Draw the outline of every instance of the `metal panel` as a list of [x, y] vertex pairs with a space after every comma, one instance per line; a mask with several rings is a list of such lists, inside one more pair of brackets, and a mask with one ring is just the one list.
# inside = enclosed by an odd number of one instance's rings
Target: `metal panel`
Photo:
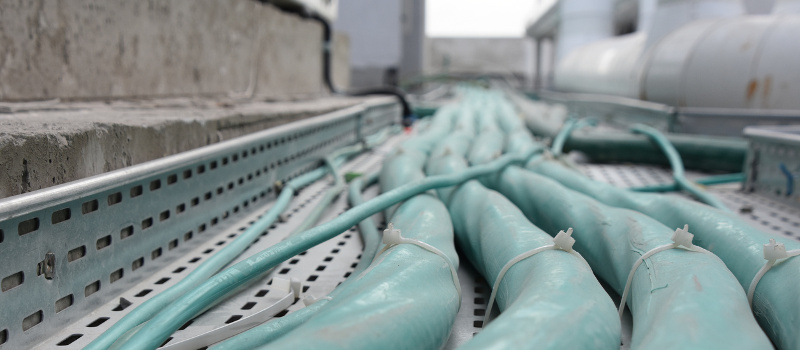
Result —
[[785, 204], [800, 208], [800, 180], [797, 179], [800, 175], [800, 126], [769, 127], [749, 127], [745, 129], [745, 134], [751, 142], [746, 164], [747, 178], [745, 189], [749, 191], [753, 191]]
[[252, 210], [253, 203], [262, 203], [274, 197], [273, 183], [285, 181], [320, 166], [320, 158], [334, 149], [359, 142], [359, 135], [399, 121], [400, 107], [390, 98], [381, 98], [355, 107], [281, 126], [232, 140], [59, 186], [0, 200], [0, 277], [4, 280], [0, 300], [0, 332], [5, 335], [4, 346], [10, 348], [29, 347], [116, 297], [213, 236], [209, 233], [220, 227], [228, 227], [233, 217]]
[[[299, 171], [317, 166], [315, 159], [329, 150], [354, 141], [359, 118], [363, 129], [379, 128], [399, 119], [397, 105], [389, 103], [328, 115], [209, 147], [212, 151], [192, 151], [193, 156], [179, 155], [159, 161], [160, 166], [145, 164], [127, 169], [130, 178], [112, 173], [87, 180], [99, 187], [85, 185], [83, 193], [56, 189], [68, 197], [49, 206], [30, 200], [0, 202], [6, 236], [1, 244], [3, 262], [13, 264], [15, 259], [28, 259], [29, 263], [44, 260], [43, 256], [20, 253], [9, 254], [9, 242], [20, 242], [16, 224], [27, 217], [41, 218], [39, 229], [21, 237], [42, 235], [59, 242], [53, 281], [34, 274], [36, 270], [24, 265], [25, 283], [0, 294], [0, 305], [9, 308], [42, 310], [43, 321], [26, 332], [21, 331], [23, 319], [33, 314], [28, 322], [34, 322], [38, 314], [29, 311], [2, 317], [3, 327], [14, 331], [2, 348], [30, 347], [76, 349], [84, 346], [132, 309], [186, 275], [200, 262], [230, 241], [270, 207], [274, 197], [271, 185], [275, 179], [284, 179]], [[362, 245], [354, 228], [280, 265], [270, 274], [235, 296], [195, 319], [173, 335], [167, 344], [173, 344], [254, 314], [273, 304], [279, 297], [269, 283], [274, 276], [300, 278], [304, 285], [303, 295], [324, 296], [348, 276], [360, 256]], [[710, 186], [711, 191], [749, 222], [765, 231], [798, 239], [800, 232], [800, 210], [755, 194], [741, 192], [738, 185]], [[480, 330], [490, 288], [465, 260], [458, 271], [464, 298], [446, 348], [451, 349], [471, 339]], [[240, 260], [279, 241], [304, 220], [329, 186], [330, 179], [323, 179], [301, 190], [291, 203], [287, 220], [275, 224], [241, 256]], [[671, 182], [670, 170], [652, 166], [588, 164], [582, 167], [589, 177], [623, 187], [650, 185]], [[384, 146], [356, 158], [345, 166], [344, 170], [364, 173], [378, 171], [384, 156], [408, 135], [392, 137]], [[266, 153], [270, 150], [287, 150], [293, 142], [307, 142], [306, 147], [327, 142], [320, 150], [263, 172], [263, 166], [288, 153]], [[145, 214], [156, 218], [152, 227], [120, 241], [118, 231], [121, 224], [111, 225], [113, 220], [135, 223], [138, 230]], [[126, 190], [144, 183], [143, 194], [133, 198], [125, 191], [121, 202], [109, 206], [106, 198], [120, 189]], [[343, 194], [326, 212], [322, 221], [331, 220], [349, 207]], [[66, 293], [73, 294], [73, 304], [59, 313], [53, 313], [58, 299]], [[101, 281], [100, 290], [86, 298], [83, 293], [93, 274]], [[149, 190], [149, 183], [156, 178], [166, 182], [171, 174], [179, 174], [178, 182]], [[53, 224], [51, 215], [65, 207], [74, 209], [67, 220]], [[61, 224], [75, 225], [71, 221], [87, 221], [83, 232], [59, 230]], [[86, 246], [85, 256], [67, 263], [70, 250], [82, 245]], [[82, 213], [83, 204], [99, 197], [97, 212]], [[191, 208], [191, 199], [212, 190], [212, 198]], [[94, 259], [94, 266], [85, 266], [83, 271], [72, 271], [72, 266], [84, 259]], [[97, 250], [97, 239], [111, 233], [111, 245]], [[145, 264], [133, 271], [130, 258], [142, 256]], [[110, 283], [111, 275], [119, 267], [123, 268], [123, 278]], [[125, 213], [112, 212], [110, 208], [121, 205], [131, 205]], [[17, 271], [0, 265], [4, 279]], [[378, 194], [377, 186], [364, 191], [367, 199]], [[163, 221], [156, 219], [166, 207], [171, 217]], [[173, 208], [180, 203], [187, 203], [186, 209], [178, 215]], [[55, 199], [59, 196], [39, 193], [30, 197]], [[630, 323], [623, 319], [625, 337], [629, 340]], [[288, 138], [299, 131], [311, 132], [321, 128], [317, 133]], [[145, 236], [144, 243], [129, 244], [137, 235]], [[69, 274], [82, 283], [63, 281], [64, 274]], [[182, 170], [193, 170], [192, 178], [183, 179]], [[296, 302], [287, 312], [299, 310], [303, 303]], [[99, 255], [107, 249], [117, 249], [114, 255]], [[229, 157], [228, 165], [220, 166], [221, 157]], [[208, 166], [202, 174], [196, 173], [199, 165]], [[210, 161], [218, 161], [217, 169], [210, 170]], [[27, 295], [9, 294], [16, 290], [25, 290]], [[132, 303], [124, 308], [119, 296]], [[161, 256], [152, 255], [155, 248], [161, 248]], [[57, 238], [68, 231], [71, 239]], [[47, 289], [40, 296], [33, 288]], [[689, 172], [690, 179], [704, 175]], [[383, 227], [382, 216], [373, 217]], [[177, 248], [168, 249], [177, 238]], [[233, 153], [239, 156], [236, 162], [231, 161]], [[245, 149], [249, 153], [246, 159], [241, 154]], [[105, 176], [113, 176], [111, 182], [106, 182]], [[223, 185], [222, 195], [215, 191]], [[75, 182], [61, 187], [78, 186]], [[337, 136], [344, 141], [328, 139]], [[213, 172], [226, 172], [226, 177]], [[233, 190], [227, 187], [233, 180]]]
[[[359, 259], [363, 246], [354, 227], [340, 235], [281, 264], [258, 282], [188, 323], [173, 335], [165, 345], [171, 345], [220, 327], [228, 323], [258, 313], [276, 302], [281, 295], [272, 290], [271, 283], [272, 277], [297, 278], [303, 281], [302, 295], [321, 297], [329, 293], [350, 274]], [[207, 232], [208, 238], [203, 244], [184, 251], [177, 260], [153, 270], [147, 278], [131, 286], [120, 295], [133, 304], [121, 310], [119, 300], [111, 300], [57, 333], [39, 345], [40, 349], [60, 348], [67, 349], [79, 349], [86, 345], [136, 306], [172, 285], [178, 278], [191, 272], [204, 258], [236, 236], [267, 210], [271, 203], [258, 201]], [[490, 289], [468, 264], [462, 264], [458, 271], [463, 293], [462, 305], [446, 349], [452, 349], [472, 338], [480, 329]], [[295, 197], [290, 205], [286, 221], [277, 223], [235, 261], [239, 261], [278, 242], [303, 222], [329, 185], [327, 178], [305, 188]], [[406, 135], [395, 137], [382, 146], [349, 162], [342, 170], [364, 173], [378, 171], [384, 158], [398, 142], [406, 139]], [[346, 196], [342, 194], [326, 212], [321, 222], [332, 219], [348, 208]], [[365, 191], [365, 198], [370, 199], [378, 194], [378, 186], [373, 186]], [[302, 302], [295, 302], [282, 316], [303, 308]], [[378, 214], [373, 217], [381, 230], [385, 225], [382, 214]]]

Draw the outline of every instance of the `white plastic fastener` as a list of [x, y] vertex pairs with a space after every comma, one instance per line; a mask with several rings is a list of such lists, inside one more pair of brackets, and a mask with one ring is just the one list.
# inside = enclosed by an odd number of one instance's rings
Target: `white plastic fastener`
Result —
[[[417, 240], [403, 237], [399, 229], [395, 229], [393, 223], [389, 223], [383, 233], [382, 241], [385, 245], [375, 256], [373, 260], [373, 265], [383, 253], [394, 246], [402, 244], [412, 244], [438, 255], [446, 261], [450, 268], [454, 284], [456, 288], [459, 298], [459, 309], [462, 293], [461, 288], [457, 273], [456, 267], [446, 254], [437, 248], [427, 243]], [[370, 271], [372, 267], [372, 265], [361, 273], [364, 275]]]
[[676, 229], [672, 236], [672, 240], [676, 245], [685, 247], [691, 249], [695, 248], [695, 245], [692, 243], [694, 235], [688, 231], [688, 223], [682, 228]]
[[572, 252], [573, 250], [572, 248], [576, 240], [572, 237], [573, 229], [569, 228], [566, 232], [562, 230], [553, 238], [554, 245], [558, 248], [567, 252]]
[[394, 228], [393, 223], [389, 223], [384, 231], [382, 239], [382, 243], [388, 245], [401, 244], [403, 239], [401, 235], [401, 231]]
[[775, 239], [769, 239], [769, 243], [763, 245], [763, 257], [767, 261], [763, 267], [757, 272], [750, 284], [747, 295], [749, 303], [752, 309], [753, 298], [755, 290], [761, 278], [776, 264], [781, 260], [790, 258], [794, 256], [800, 255], [800, 249], [798, 249], [787, 251], [784, 244], [776, 242]]
[[702, 253], [706, 253], [716, 257], [714, 254], [709, 251], [695, 245], [692, 242], [694, 235], [689, 232], [688, 223], [682, 228], [677, 228], [674, 232], [671, 238], [673, 243], [659, 246], [654, 248], [640, 256], [633, 265], [630, 272], [623, 291], [618, 311], [620, 319], [622, 317], [632, 280], [638, 268], [644, 260], [659, 252], [682, 247], [688, 250]]
[[788, 258], [789, 256], [783, 243], [778, 243], [773, 239], [769, 239], [769, 243], [764, 245], [763, 251], [764, 259], [768, 261], [776, 261], [780, 259]]
[[302, 282], [297, 278], [291, 278], [290, 283], [291, 288], [293, 292], [294, 296], [295, 299], [299, 298], [302, 288]]
[[533, 249], [518, 255], [510, 260], [503, 266], [494, 282], [484, 317], [483, 325], [484, 327], [489, 323], [494, 302], [498, 289], [503, 278], [507, 271], [517, 263], [543, 251], [550, 250], [561, 250], [574, 255], [581, 259], [591, 272], [591, 268], [584, 258], [576, 251], [572, 249], [576, 239], [571, 237], [573, 230], [571, 227], [566, 232], [562, 230], [553, 238], [553, 244], [539, 247]]
[[288, 293], [292, 291], [292, 287], [291, 283], [293, 283], [288, 279], [276, 277], [277, 278], [273, 278], [272, 283], [272, 288], [282, 292], [284, 293]]
[[302, 299], [304, 306], [308, 306], [313, 304], [321, 300], [331, 300], [333, 299], [329, 296], [318, 298], [312, 295], [307, 295]]

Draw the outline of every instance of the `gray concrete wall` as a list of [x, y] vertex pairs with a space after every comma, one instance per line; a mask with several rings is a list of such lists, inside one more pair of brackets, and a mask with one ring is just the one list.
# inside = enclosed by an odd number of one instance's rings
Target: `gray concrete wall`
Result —
[[529, 38], [444, 38], [436, 37], [427, 39], [425, 53], [425, 74], [447, 73], [458, 74], [499, 74], [519, 77], [521, 87], [531, 88], [534, 80], [535, 48], [534, 42]]
[[[251, 0], [153, 0], [149, 1], [113, 0], [32, 1], [0, 0], [0, 101], [40, 100], [47, 99], [80, 99], [184, 96], [206, 96], [261, 97], [277, 99], [317, 96], [326, 93], [322, 79], [321, 54], [322, 29], [320, 24], [282, 12], [270, 5]], [[336, 45], [337, 56], [348, 51]]]

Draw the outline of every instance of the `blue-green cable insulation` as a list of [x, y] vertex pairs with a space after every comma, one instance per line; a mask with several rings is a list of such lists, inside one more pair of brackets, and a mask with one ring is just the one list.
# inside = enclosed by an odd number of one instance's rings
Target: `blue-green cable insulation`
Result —
[[[367, 268], [373, 259], [379, 248], [381, 243], [381, 236], [375, 223], [372, 218], [368, 218], [358, 223], [359, 231], [363, 246], [363, 250], [361, 256], [357, 265], [351, 275], [357, 275]], [[349, 200], [351, 207], [360, 205], [365, 202], [362, 195], [362, 191], [378, 182], [379, 173], [375, 172], [370, 174], [358, 177], [350, 182], [349, 193]]]
[[[446, 341], [458, 310], [460, 302], [449, 265], [451, 261], [457, 266], [458, 258], [454, 248], [452, 227], [446, 208], [434, 195], [425, 193], [415, 196], [400, 205], [390, 220], [404, 237], [423, 241], [445, 253], [448, 262], [438, 255], [414, 245], [403, 244], [390, 248], [381, 255], [363, 272], [341, 289], [326, 306], [304, 325], [269, 345], [269, 349], [323, 348], [330, 349], [440, 349]], [[411, 159], [419, 154], [397, 154], [385, 163], [400, 163], [412, 169], [420, 161]], [[381, 177], [399, 176], [404, 178], [392, 182], [399, 184], [424, 176], [418, 166], [415, 177], [391, 172]]]
[[[107, 349], [126, 333], [126, 339], [135, 335], [140, 324], [146, 322], [167, 305], [207, 279], [233, 260], [267, 229], [271, 226], [278, 217], [288, 206], [296, 191], [323, 177], [330, 169], [337, 179], [337, 168], [341, 166], [345, 159], [363, 150], [365, 146], [360, 144], [342, 148], [332, 153], [326, 160], [328, 166], [319, 168], [297, 177], [287, 183], [271, 208], [259, 219], [239, 236], [213, 255], [173, 286], [146, 301], [125, 316], [88, 345], [85, 349]], [[383, 142], [388, 136], [388, 129], [384, 129], [373, 135], [367, 136], [365, 141], [366, 147], [371, 147]], [[332, 195], [329, 191], [326, 196]]]
[[[264, 347], [264, 349], [437, 349], [442, 347], [446, 341], [458, 310], [459, 300], [448, 265], [441, 257], [414, 245], [403, 244], [384, 252], [368, 271], [348, 284], [308, 321], [298, 328]], [[446, 208], [434, 197], [429, 194], [423, 194], [410, 199], [400, 206], [392, 220], [402, 232], [406, 236], [424, 241], [435, 246], [452, 246], [452, 229], [449, 221], [441, 220], [442, 215], [447, 216]]]
[[687, 192], [702, 202], [721, 210], [725, 211], [729, 211], [727, 207], [720, 201], [712, 195], [706, 192], [698, 186], [690, 181], [685, 176], [685, 172], [682, 160], [677, 151], [671, 143], [664, 135], [654, 128], [644, 125], [637, 125], [632, 128], [632, 132], [643, 134], [647, 136], [658, 145], [660, 149], [664, 152], [668, 159], [673, 173], [673, 178], [678, 187]]
[[384, 193], [371, 200], [353, 208], [334, 219], [277, 244], [222, 271], [166, 307], [141, 330], [147, 334], [127, 342], [124, 348], [133, 349], [145, 349], [157, 347], [177, 329], [183, 324], [197, 315], [208, 304], [227, 295], [241, 285], [259, 276], [265, 271], [274, 267], [281, 262], [337, 235], [376, 213], [420, 193], [433, 189], [452, 186], [474, 178], [496, 172], [509, 165], [524, 162], [528, 155], [504, 155], [486, 165], [476, 166], [457, 174], [430, 177], [412, 182]]
[[553, 140], [551, 148], [551, 153], [555, 156], [560, 156], [562, 153], [564, 145], [572, 132], [583, 127], [596, 125], [596, 120], [592, 119], [582, 119], [578, 120], [574, 119], [567, 119], [564, 123], [559, 131]]
[[[211, 347], [212, 350], [241, 350], [250, 349], [267, 344], [284, 335], [309, 320], [328, 300], [323, 298], [314, 303], [280, 318], [272, 320], [264, 324], [241, 333]], [[371, 217], [358, 223], [360, 234], [364, 248], [359, 263], [349, 277], [328, 296], [334, 296], [343, 289], [341, 288], [363, 271], [373, 259], [382, 239]], [[361, 191], [377, 182], [378, 172], [355, 178], [349, 184], [349, 200], [352, 207], [364, 202]]]
[[165, 307], [213, 275], [231, 261], [249, 246], [251, 242], [269, 228], [288, 205], [294, 195], [294, 188], [303, 186], [311, 183], [325, 174], [325, 168], [320, 168], [300, 176], [287, 184], [269, 211], [234, 240], [217, 253], [212, 256], [173, 286], [144, 302], [117, 322], [87, 346], [86, 349], [107, 349], [122, 336], [160, 312]]
[[[621, 131], [593, 130], [572, 135], [564, 144], [563, 151], [579, 150], [595, 163], [632, 162], [633, 163], [668, 164], [668, 161], [659, 148], [643, 135], [637, 135]], [[747, 142], [739, 138], [690, 135], [686, 134], [670, 134], [666, 136], [678, 151], [686, 167], [690, 169], [733, 172], [740, 172], [743, 168], [748, 147]], [[551, 138], [556, 136], [560, 127], [539, 112], [532, 112], [525, 116], [526, 124], [533, 134], [539, 137]]]
[[[687, 251], [682, 249], [670, 249], [651, 256], [637, 270], [632, 281], [628, 302], [634, 321], [631, 348], [640, 349], [688, 348], [697, 349], [765, 349], [772, 345], [751, 314], [744, 291], [731, 273], [721, 261], [710, 254]], [[629, 273], [635, 261], [649, 250], [672, 242], [670, 238], [676, 227], [668, 227], [649, 217], [637, 212], [608, 206], [577, 192], [568, 189], [553, 180], [517, 167], [509, 167], [501, 173], [495, 187], [521, 209], [532, 222], [547, 232], [553, 233], [565, 227], [574, 227], [575, 247], [588, 261], [596, 274], [614, 289], [618, 294], [622, 294]], [[697, 231], [690, 223], [689, 231]]]
[[[518, 262], [506, 272], [498, 288], [496, 300], [502, 313], [471, 340], [460, 349], [610, 349], [620, 346], [620, 321], [613, 302], [583, 260], [564, 251], [552, 250], [542, 252]], [[476, 181], [469, 181], [457, 187], [447, 201], [459, 244], [467, 257], [490, 284], [495, 281], [505, 264], [522, 253], [553, 243], [551, 237], [529, 222], [519, 210], [503, 196], [486, 188]], [[463, 158], [457, 155], [449, 155], [438, 159], [437, 166], [428, 168], [430, 174], [462, 171], [467, 165]]]
[[[589, 179], [584, 176], [557, 163], [556, 162], [531, 162], [529, 169], [558, 181], [565, 186], [594, 198], [608, 205], [640, 211], [670, 227], [678, 227], [688, 223], [691, 232], [695, 234], [695, 244], [711, 251], [722, 259], [737, 278], [744, 290], [748, 289], [753, 278], [766, 261], [763, 257], [763, 246], [772, 239], [784, 244], [787, 250], [800, 249], [800, 242], [766, 233], [753, 227], [737, 216], [699, 203], [675, 196], [633, 192]], [[800, 349], [800, 300], [797, 293], [800, 288], [800, 259], [792, 258], [777, 265], [765, 274], [755, 290], [752, 309], [762, 327], [779, 349]]]
[[[219, 348], [229, 349], [248, 349], [271, 342], [312, 318], [312, 314], [308, 312], [300, 313], [297, 317], [293, 317], [297, 312], [283, 317], [291, 320], [286, 327], [280, 327], [270, 326], [272, 322], [255, 328], [230, 339], [220, 344]], [[381, 238], [371, 217], [358, 223], [364, 247], [360, 261], [349, 278], [332, 292], [329, 297], [337, 297], [343, 290], [348, 291], [347, 286], [354, 281], [365, 268], [371, 263], [380, 244]], [[378, 173], [374, 173], [367, 176], [365, 181], [363, 176], [357, 177], [350, 183], [349, 198], [352, 207], [364, 203], [361, 193], [363, 188], [377, 182]], [[284, 341], [291, 343], [307, 337], [294, 335], [294, 340]], [[310, 306], [315, 306], [329, 302], [325, 298]], [[297, 332], [302, 334], [315, 326], [312, 325]], [[404, 181], [408, 181], [408, 178], [398, 178], [396, 182], [398, 185]], [[424, 157], [424, 153], [419, 152], [419, 156]], [[394, 158], [404, 157], [396, 154]], [[279, 346], [270, 343], [270, 347]], [[314, 312], [319, 309], [317, 306]], [[300, 319], [295, 322], [295, 318]]]
[[[701, 178], [694, 181], [697, 184], [706, 186], [742, 182], [746, 180], [746, 174], [742, 173], [734, 173], [730, 174], [713, 175]], [[670, 184], [653, 185], [631, 188], [629, 190], [640, 192], [669, 192], [680, 191], [679, 186], [675, 183]]]

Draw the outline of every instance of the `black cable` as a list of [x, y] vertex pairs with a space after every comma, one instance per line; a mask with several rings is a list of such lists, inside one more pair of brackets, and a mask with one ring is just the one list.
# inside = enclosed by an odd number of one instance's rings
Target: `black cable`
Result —
[[338, 89], [333, 82], [332, 71], [332, 45], [333, 33], [330, 22], [325, 18], [303, 6], [295, 6], [293, 7], [283, 7], [284, 10], [298, 14], [303, 18], [314, 20], [320, 23], [323, 27], [323, 77], [326, 84], [331, 93], [353, 96], [382, 95], [391, 95], [397, 97], [402, 107], [403, 121], [403, 126], [410, 126], [417, 119], [406, 98], [406, 93], [397, 87], [387, 86], [356, 91], [343, 91]]

